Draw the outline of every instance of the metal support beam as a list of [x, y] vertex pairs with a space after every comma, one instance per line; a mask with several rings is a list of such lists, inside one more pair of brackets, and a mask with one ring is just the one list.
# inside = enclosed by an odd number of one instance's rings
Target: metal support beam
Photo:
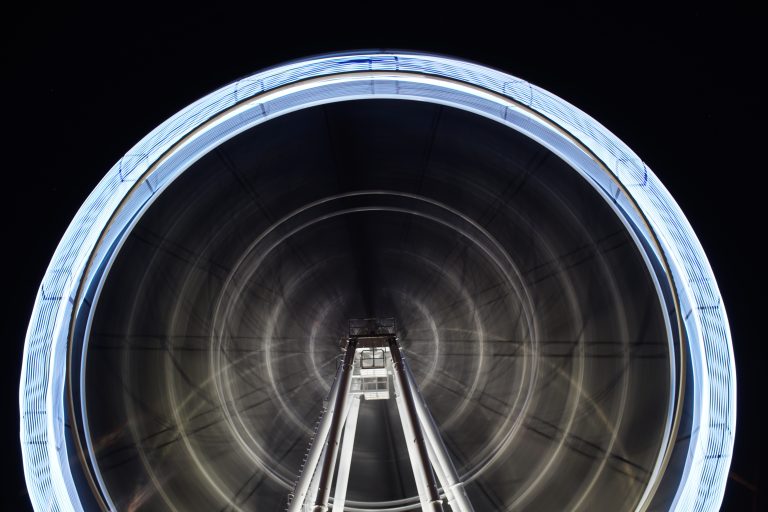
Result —
[[418, 417], [427, 440], [430, 456], [452, 510], [456, 512], [473, 512], [474, 510], [458, 477], [455, 467], [445, 446], [438, 428], [424, 400], [419, 391], [413, 375], [405, 359], [403, 362], [408, 384], [416, 398], [415, 403]]
[[[301, 477], [296, 487], [296, 495], [289, 508], [288, 512], [328, 512], [332, 482], [340, 448], [341, 452], [332, 512], [344, 512], [361, 397], [359, 389], [354, 396], [350, 394], [355, 356], [358, 347], [381, 347], [389, 345], [396, 401], [420, 501], [422, 512], [444, 512], [435, 474], [439, 480], [450, 507], [455, 512], [474, 512], [436, 425], [420, 392], [395, 336], [369, 336], [360, 345], [356, 336], [351, 336], [347, 341], [346, 352], [328, 396], [326, 410], [317, 429], [316, 436], [307, 456]], [[381, 399], [377, 394], [374, 399]]]
[[393, 375], [403, 400], [405, 416], [401, 413], [401, 420], [405, 430], [409, 422], [412, 430], [412, 436], [406, 431], [406, 442], [415, 444], [415, 449], [411, 454], [411, 458], [415, 476], [418, 486], [419, 472], [423, 479], [426, 493], [422, 498], [426, 498], [426, 506], [422, 500], [422, 508], [424, 512], [443, 512], [442, 501], [439, 496], [435, 479], [429, 460], [428, 452], [416, 408], [416, 400], [408, 381], [403, 357], [397, 339], [393, 337], [388, 340], [394, 369]]
[[287, 512], [301, 512], [303, 505], [307, 498], [308, 491], [312, 482], [319, 461], [324, 450], [331, 424], [331, 421], [335, 413], [339, 387], [341, 383], [340, 377], [343, 370], [343, 365], [338, 368], [333, 384], [328, 395], [328, 401], [319, 426], [303, 467], [300, 477], [295, 489], [293, 498]]
[[346, 351], [340, 372], [334, 413], [332, 415], [330, 428], [328, 434], [328, 445], [322, 463], [317, 495], [313, 510], [315, 512], [327, 512], [334, 470], [344, 422], [344, 414], [349, 398], [352, 370], [357, 343], [356, 338], [350, 338], [347, 344]]
[[340, 456], [338, 473], [337, 473], [333, 507], [333, 512], [343, 512], [346, 499], [346, 495], [353, 451], [354, 447], [354, 442], [360, 406], [360, 396], [352, 396], [349, 408], [345, 423]]
[[399, 379], [394, 377], [395, 399], [401, 424], [406, 442], [406, 446], [416, 485], [422, 510], [428, 510], [428, 503], [427, 499], [428, 493], [423, 468], [418, 461], [418, 449], [413, 441], [416, 437], [414, 426], [409, 418], [406, 405], [404, 400], [402, 387]]
[[455, 510], [456, 505], [452, 490], [450, 488], [447, 483], [447, 479], [445, 473], [439, 464], [435, 464], [436, 458], [434, 450], [431, 444], [427, 441], [427, 446], [429, 457], [438, 480], [442, 488], [442, 490], [448, 503], [452, 510]]
[[[318, 471], [314, 468], [312, 479], [304, 501], [304, 506], [300, 509], [303, 511], [307, 511], [311, 510], [311, 505], [315, 502], [318, 492], [319, 483], [320, 475], [320, 471]], [[324, 444], [320, 460], [324, 460], [327, 450], [327, 442]]]

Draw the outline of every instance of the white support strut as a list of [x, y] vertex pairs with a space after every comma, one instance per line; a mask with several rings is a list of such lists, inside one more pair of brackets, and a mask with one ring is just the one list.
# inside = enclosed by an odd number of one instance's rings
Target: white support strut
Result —
[[314, 501], [314, 506], [310, 509], [314, 512], [327, 512], [336, 462], [338, 455], [342, 432], [348, 411], [347, 405], [350, 401], [351, 377], [354, 366], [354, 360], [356, 353], [357, 339], [349, 338], [343, 360], [337, 379], [339, 383], [337, 389], [338, 393], [331, 419], [327, 437], [327, 447], [322, 459], [322, 463], [317, 469], [320, 473], [317, 494]]
[[336, 377], [329, 392], [326, 410], [322, 417], [321, 422], [312, 445], [310, 449], [302, 472], [296, 487], [295, 493], [288, 509], [288, 512], [301, 512], [304, 503], [319, 461], [325, 446], [330, 428], [332, 418], [335, 412], [337, 395], [340, 384], [340, 377], [342, 370], [341, 365], [337, 371]]
[[343, 512], [346, 499], [346, 495], [354, 446], [354, 442], [360, 406], [360, 396], [355, 396], [350, 401], [346, 418], [342, 443], [334, 497], [333, 512]]
[[427, 496], [427, 490], [426, 483], [424, 479], [422, 466], [418, 463], [418, 454], [414, 442], [416, 435], [412, 424], [408, 417], [402, 393], [403, 393], [399, 380], [395, 376], [395, 398], [398, 411], [402, 426], [411, 465], [421, 505], [422, 511], [429, 512]]
[[[362, 400], [388, 400], [394, 395], [422, 512], [442, 512], [445, 498], [452, 512], [474, 512], [449, 454], [399, 345], [392, 324], [376, 324], [377, 328], [391, 329], [383, 333], [366, 325], [351, 327], [343, 362], [339, 367], [329, 393], [325, 412], [322, 417], [309, 450], [287, 512], [326, 512], [330, 510], [331, 486], [335, 485], [331, 512], [343, 512], [345, 508], [357, 427]], [[389, 381], [390, 376], [394, 393], [389, 392]], [[383, 355], [388, 351], [390, 355], [389, 361]]]
[[[392, 337], [388, 340], [393, 368], [393, 378], [402, 400], [403, 407], [399, 407], [400, 418], [406, 435], [406, 441], [409, 446], [413, 445], [414, 450], [409, 454], [417, 481], [420, 474], [424, 484], [419, 493], [422, 500], [426, 500], [426, 504], [422, 501], [422, 508], [424, 512], [444, 512], [442, 501], [439, 496], [436, 479], [429, 458], [426, 440], [418, 416], [416, 403], [418, 400], [408, 382], [405, 360], [396, 337]], [[410, 433], [405, 429], [410, 428]]]
[[408, 384], [416, 398], [415, 403], [418, 416], [427, 441], [428, 450], [434, 467], [450, 505], [451, 509], [457, 512], [475, 512], [459, 479], [454, 465], [443, 442], [438, 428], [421, 394], [408, 364], [404, 360], [404, 367]]
[[[313, 476], [312, 474], [311, 482], [301, 509], [304, 512], [311, 512], [313, 503], [314, 503], [317, 497], [320, 480], [320, 471], [315, 470]], [[326, 453], [328, 448], [328, 442], [324, 443], [320, 458], [321, 461], [326, 457]]]

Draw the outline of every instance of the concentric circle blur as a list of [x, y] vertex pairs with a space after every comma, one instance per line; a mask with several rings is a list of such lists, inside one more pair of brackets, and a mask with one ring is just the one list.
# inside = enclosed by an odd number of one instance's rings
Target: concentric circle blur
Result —
[[[348, 317], [396, 316], [407, 355], [476, 510], [633, 509], [642, 498], [670, 427], [668, 412], [674, 394], [666, 320], [654, 280], [633, 239], [599, 194], [556, 155], [512, 130], [477, 115], [434, 104], [388, 100], [337, 103], [296, 111], [242, 133], [199, 161], [162, 194], [131, 231], [105, 278], [89, 333], [84, 392], [95, 461], [111, 500], [120, 509], [243, 510], [280, 508], [288, 494], [331, 381]], [[394, 404], [368, 401], [362, 405], [347, 505], [367, 511], [419, 506]]]
[[[735, 426], [735, 370], [727, 320], [708, 260], [679, 207], [648, 167], [607, 129], [568, 103], [518, 78], [478, 65], [433, 55], [361, 52], [292, 62], [243, 78], [197, 101], [158, 127], [120, 159], [85, 202], [61, 240], [40, 288], [26, 340], [20, 389], [22, 456], [32, 503], [43, 510], [256, 510], [284, 508], [328, 389], [348, 317], [382, 316], [398, 318], [402, 344], [475, 510], [715, 510], [722, 499]], [[346, 510], [412, 510], [419, 505], [393, 401], [370, 401], [361, 407]]]

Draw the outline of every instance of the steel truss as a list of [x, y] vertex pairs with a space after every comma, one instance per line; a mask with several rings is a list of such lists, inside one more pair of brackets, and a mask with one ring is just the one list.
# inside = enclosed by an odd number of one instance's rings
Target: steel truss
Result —
[[419, 390], [399, 343], [393, 319], [350, 320], [349, 336], [343, 344], [343, 360], [337, 371], [321, 420], [316, 429], [293, 492], [289, 496], [288, 512], [325, 512], [329, 510], [332, 482], [337, 462], [339, 466], [336, 478], [332, 512], [342, 512], [344, 508], [361, 400], [390, 399], [389, 376], [392, 380], [395, 399], [423, 512], [443, 512], [443, 497], [453, 512], [473, 512], [473, 508], [468, 498], [434, 420]]

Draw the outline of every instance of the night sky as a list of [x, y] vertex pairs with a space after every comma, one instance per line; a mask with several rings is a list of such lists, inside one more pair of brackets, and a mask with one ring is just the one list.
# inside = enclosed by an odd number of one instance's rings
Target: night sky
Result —
[[738, 419], [735, 451], [723, 510], [767, 510], [764, 428], [760, 418], [764, 399], [765, 303], [757, 294], [765, 285], [762, 247], [765, 230], [765, 80], [759, 76], [765, 65], [765, 19], [728, 1], [719, 8], [698, 6], [689, 10], [616, 7], [543, 8], [520, 11], [511, 2], [492, 8], [469, 1], [461, 12], [450, 7], [419, 8], [413, 3], [389, 2], [376, 8], [355, 4], [347, 8], [316, 2], [309, 9], [290, 2], [251, 3], [245, 10], [218, 1], [203, 8], [126, 4], [122, 7], [46, 6], [36, 3], [23, 12], [5, 12], [3, 36], [4, 141], [2, 154], [5, 288], [3, 295], [2, 339], [8, 350], [3, 358], [2, 397], [4, 407], [3, 510], [31, 510], [23, 480], [18, 439], [18, 387], [24, 336], [38, 286], [54, 249], [79, 206], [108, 169], [145, 134], [186, 105], [226, 83], [270, 65], [323, 52], [359, 49], [408, 49], [448, 54], [498, 68], [545, 88], [589, 113], [637, 152], [673, 194], [695, 229], [714, 269], [731, 323], [738, 375]]

